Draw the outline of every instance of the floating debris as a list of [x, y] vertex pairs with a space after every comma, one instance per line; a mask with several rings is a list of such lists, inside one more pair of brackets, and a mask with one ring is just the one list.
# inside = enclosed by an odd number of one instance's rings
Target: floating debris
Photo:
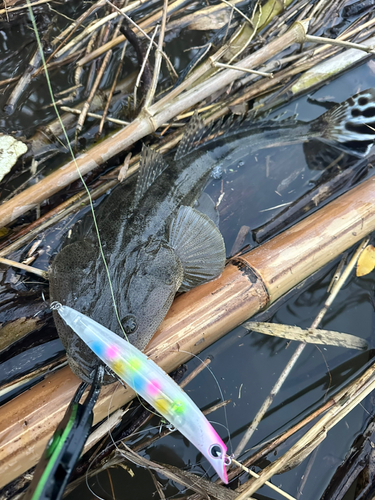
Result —
[[9, 135], [0, 135], [0, 181], [9, 173], [12, 168], [16, 163], [19, 157], [23, 155], [28, 149], [26, 145], [22, 142], [17, 140], [13, 137]]
[[248, 322], [243, 325], [246, 329], [251, 330], [268, 335], [279, 337], [306, 343], [332, 345], [355, 349], [367, 349], [367, 342], [363, 339], [352, 335], [339, 332], [312, 328], [304, 329], [293, 326], [281, 324], [257, 322]]

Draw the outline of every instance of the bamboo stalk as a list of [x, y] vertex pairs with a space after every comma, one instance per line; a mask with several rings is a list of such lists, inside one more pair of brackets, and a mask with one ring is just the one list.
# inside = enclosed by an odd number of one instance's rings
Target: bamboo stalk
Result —
[[[164, 321], [147, 348], [146, 353], [167, 371], [171, 371], [190, 358], [190, 353], [197, 353], [271, 303], [308, 276], [342, 253], [375, 229], [375, 178], [371, 178], [260, 247], [230, 262], [219, 278], [179, 296], [174, 302]], [[2, 472], [0, 479], [0, 488], [36, 463], [55, 427], [60, 420], [80, 381], [65, 367], [17, 398], [0, 408], [0, 468]], [[95, 423], [108, 415], [108, 405], [114, 411], [133, 398], [133, 393], [120, 387], [111, 398], [114, 390], [114, 385], [103, 388], [102, 394], [95, 408]]]
[[[138, 140], [155, 131], [158, 127], [210, 96], [213, 92], [225, 87], [239, 78], [242, 73], [236, 69], [226, 69], [216, 76], [211, 78], [189, 91], [184, 93], [179, 99], [172, 103], [164, 101], [162, 109], [160, 109], [160, 101], [149, 108], [147, 113], [143, 112], [129, 125], [78, 157], [76, 161], [70, 162], [0, 206], [0, 227], [8, 224], [46, 199], [79, 178], [77, 165], [82, 176], [84, 175], [134, 144]], [[299, 43], [304, 39], [308, 25], [307, 21], [295, 24], [284, 36], [270, 42], [267, 46], [248, 56], [235, 65], [241, 67], [250, 69], [259, 66], [279, 52], [294, 43]], [[156, 112], [159, 107], [160, 111]]]

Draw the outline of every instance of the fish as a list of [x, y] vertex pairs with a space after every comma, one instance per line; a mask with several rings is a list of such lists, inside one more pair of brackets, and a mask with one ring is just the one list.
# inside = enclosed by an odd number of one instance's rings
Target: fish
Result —
[[55, 303], [51, 305], [66, 323], [94, 353], [99, 358], [129, 386], [141, 396], [194, 445], [208, 460], [224, 483], [228, 483], [226, 467], [230, 464], [230, 459], [227, 455], [227, 448], [218, 434], [189, 396], [180, 388], [178, 384], [154, 362], [131, 344], [95, 321], [70, 307]]
[[[226, 255], [224, 241], [216, 223], [213, 203], [202, 202], [203, 190], [214, 168], [220, 164], [234, 161], [260, 149], [280, 144], [301, 143], [314, 139], [341, 148], [354, 156], [363, 157], [371, 150], [375, 137], [375, 89], [371, 88], [351, 97], [346, 101], [333, 107], [312, 122], [304, 122], [293, 119], [258, 122], [244, 118], [240, 119], [233, 118], [206, 127], [197, 113], [193, 116], [173, 158], [164, 157], [154, 150], [143, 145], [138, 177], [116, 187], [95, 210], [97, 225], [110, 278], [110, 283], [100, 250], [92, 213], [87, 214], [66, 239], [61, 250], [53, 259], [49, 273], [51, 299], [85, 314], [121, 337], [125, 337], [140, 350], [144, 350], [167, 313], [177, 292], [186, 291], [219, 276], [224, 268]], [[100, 361], [71, 328], [64, 323], [55, 311], [54, 318], [58, 333], [67, 353], [68, 362], [73, 372], [90, 384], [93, 371]], [[116, 379], [107, 373], [102, 383], [112, 383]]]

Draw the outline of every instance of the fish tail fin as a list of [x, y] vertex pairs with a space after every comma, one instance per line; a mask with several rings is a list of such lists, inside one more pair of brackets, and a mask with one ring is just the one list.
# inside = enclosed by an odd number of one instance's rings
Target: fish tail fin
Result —
[[332, 144], [339, 144], [341, 148], [356, 156], [366, 156], [374, 143], [375, 137], [375, 88], [370, 88], [351, 97], [342, 103], [335, 106], [315, 120], [311, 122], [310, 129], [311, 134], [317, 137], [324, 142]]

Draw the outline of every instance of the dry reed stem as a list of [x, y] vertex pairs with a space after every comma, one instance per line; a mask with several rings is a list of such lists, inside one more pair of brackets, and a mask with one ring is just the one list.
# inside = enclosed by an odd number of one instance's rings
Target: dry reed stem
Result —
[[309, 35], [306, 35], [306, 42], [309, 42], [319, 44], [333, 45], [345, 48], [352, 48], [360, 50], [369, 53], [374, 53], [374, 48], [365, 46], [360, 44], [353, 43], [338, 39], [328, 39], [328, 38]]
[[155, 29], [151, 37], [151, 39], [146, 52], [144, 58], [142, 65], [138, 74], [136, 82], [134, 88], [133, 95], [134, 104], [133, 106], [135, 110], [137, 106], [137, 92], [140, 85], [141, 79], [144, 72], [147, 64], [148, 64], [148, 60], [153, 43], [158, 30], [158, 25], [156, 25]]
[[[125, 42], [122, 50], [120, 60], [116, 72], [114, 79], [106, 100], [106, 104], [104, 108], [101, 120], [99, 126], [98, 133], [99, 137], [102, 133], [105, 121], [107, 118], [108, 111], [111, 103], [112, 97], [116, 87], [118, 80], [120, 74], [123, 66], [124, 57], [126, 52], [127, 42]], [[118, 29], [119, 31], [121, 24], [121, 20], [116, 27], [116, 35]]]
[[306, 432], [304, 436], [281, 457], [264, 469], [258, 479], [248, 481], [244, 486], [242, 491], [236, 500], [245, 500], [255, 492], [268, 480], [274, 475], [278, 473], [289, 465], [300, 461], [300, 457], [304, 456], [304, 450], [308, 449], [310, 453], [326, 438], [327, 432], [359, 404], [369, 394], [375, 389], [375, 364], [372, 364], [364, 373], [342, 390], [335, 397], [335, 403], [319, 421], [310, 429]]
[[207, 494], [211, 498], [218, 500], [235, 500], [236, 496], [235, 492], [220, 485], [213, 483], [202, 477], [198, 477], [194, 474], [180, 470], [176, 467], [157, 463], [140, 456], [122, 442], [122, 448], [118, 450], [118, 456], [113, 459], [106, 464], [105, 467], [109, 467], [118, 463], [125, 458], [142, 467], [153, 470], [182, 485], [199, 493], [207, 498]]
[[[1, 9], [0, 10], [0, 15], [5, 14], [7, 14], [11, 12], [14, 12], [26, 9], [28, 8], [28, 5], [26, 4], [20, 6]], [[50, 2], [50, 0], [38, 0], [36, 1], [31, 3], [31, 7], [32, 7], [46, 3]]]
[[32, 74], [37, 70], [41, 63], [41, 55], [38, 47], [30, 60], [26, 69], [23, 75], [19, 79], [16, 85], [10, 95], [5, 106], [7, 114], [12, 114], [17, 103], [23, 93], [25, 89], [30, 83]]
[[[301, 355], [307, 344], [303, 343], [300, 343], [273, 387], [269, 395], [265, 400], [249, 427], [242, 438], [235, 451], [235, 456], [239, 456], [245, 448], [258, 426], [260, 422], [271, 405], [274, 399], [279, 392], [285, 381]], [[333, 287], [323, 307], [309, 328], [317, 329], [329, 307], [346, 281], [356, 264], [360, 255], [368, 244], [369, 238], [366, 238], [360, 245], [356, 251], [339, 279]]]
[[106, 69], [112, 56], [112, 51], [110, 50], [105, 55], [95, 79], [94, 83], [92, 87], [89, 95], [86, 101], [83, 106], [76, 125], [76, 134], [80, 133], [82, 129], [88, 112], [92, 101], [93, 100]]
[[[180, 96], [176, 101], [171, 102], [167, 99], [163, 99], [163, 108], [160, 110], [160, 101], [149, 108], [147, 116], [139, 116], [129, 125], [93, 148], [62, 167], [35, 185], [30, 187], [7, 202], [0, 206], [0, 227], [8, 224], [50, 196], [79, 178], [77, 167], [80, 169], [81, 175], [84, 175], [129, 147], [133, 144], [176, 116], [210, 96], [213, 92], [225, 87], [238, 79], [241, 73], [235, 69], [227, 69]], [[300, 42], [304, 37], [308, 22], [295, 24], [287, 33], [278, 39], [273, 41], [267, 46], [248, 56], [234, 66], [249, 68], [260, 65], [291, 44]]]
[[[129, 122], [122, 120], [117, 119], [106, 116], [104, 116], [104, 112], [103, 111], [103, 115], [88, 112], [87, 111], [86, 116], [98, 119], [116, 124], [120, 125], [125, 126], [129, 125]], [[61, 110], [65, 112], [70, 113], [77, 115], [81, 115], [81, 110], [76, 108], [72, 108], [65, 106], [61, 106]]]
[[[117, 10], [103, 17], [89, 26], [56, 53], [55, 56], [56, 58], [60, 58], [67, 52], [75, 48], [78, 43], [95, 31], [107, 23], [111, 21], [120, 15]], [[136, 0], [121, 9], [119, 9], [121, 13], [125, 13], [134, 9], [139, 6], [144, 2], [141, 0]]]
[[15, 267], [34, 274], [46, 280], [48, 280], [48, 272], [45, 271], [28, 265], [11, 260], [4, 258], [0, 258], [0, 264], [2, 264], [8, 266]]
[[[249, 31], [249, 35], [247, 40], [245, 44], [232, 56], [228, 62], [230, 64], [240, 56], [246, 49], [250, 44], [253, 39], [257, 33], [260, 25], [262, 21], [262, 8], [260, 2], [258, 0], [254, 7], [252, 15], [252, 19], [250, 25], [251, 26], [244, 26], [244, 31]], [[256, 23], [254, 26], [254, 19], [256, 19]], [[260, 11], [256, 14], [257, 9]]]
[[244, 68], [238, 67], [233, 66], [233, 65], [216, 62], [212, 64], [216, 67], [228, 68], [230, 69], [235, 68], [236, 70], [260, 76], [268, 77], [269, 78], [273, 78], [273, 74], [272, 73], [268, 73], [256, 70], [252, 70]]
[[[268, 481], [267, 481], [263, 484], [269, 487], [278, 493], [285, 498], [289, 500], [297, 500], [292, 496], [282, 490]], [[241, 469], [246, 472], [251, 476], [255, 478], [259, 478], [260, 476], [256, 473], [250, 469], [249, 469], [239, 462], [233, 458], [232, 459], [232, 463], [234, 464]]]
[[211, 363], [211, 358], [207, 358], [197, 366], [189, 375], [184, 378], [180, 384], [179, 384], [181, 388], [185, 388], [191, 381]]
[[148, 90], [145, 100], [143, 111], [147, 113], [150, 106], [154, 98], [160, 74], [162, 57], [164, 37], [165, 33], [168, 5], [168, 0], [164, 0], [163, 11], [161, 26], [159, 35], [158, 46], [156, 51], [155, 58], [154, 71], [150, 87]]

